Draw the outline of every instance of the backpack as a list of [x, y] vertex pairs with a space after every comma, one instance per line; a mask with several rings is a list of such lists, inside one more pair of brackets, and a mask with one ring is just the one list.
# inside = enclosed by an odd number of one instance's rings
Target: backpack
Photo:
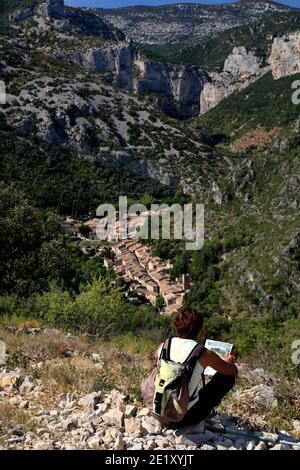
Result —
[[189, 382], [197, 362], [204, 348], [202, 344], [197, 344], [186, 359], [183, 364], [175, 362], [170, 359], [171, 337], [164, 342], [156, 368], [151, 373], [141, 384], [141, 391], [146, 405], [150, 410], [153, 417], [163, 424], [168, 424], [181, 421], [187, 412], [190, 400], [189, 391]]

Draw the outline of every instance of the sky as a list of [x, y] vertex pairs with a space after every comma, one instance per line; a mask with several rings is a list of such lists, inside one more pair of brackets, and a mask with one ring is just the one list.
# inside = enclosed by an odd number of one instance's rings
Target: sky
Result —
[[[237, 0], [179, 0], [65, 0], [65, 5], [76, 6], [96, 7], [105, 8], [110, 8], [126, 6], [135, 5], [145, 5], [149, 6], [177, 3], [194, 3], [211, 4], [232, 3]], [[300, 8], [300, 0], [282, 0], [276, 3], [279, 3], [288, 5]]]

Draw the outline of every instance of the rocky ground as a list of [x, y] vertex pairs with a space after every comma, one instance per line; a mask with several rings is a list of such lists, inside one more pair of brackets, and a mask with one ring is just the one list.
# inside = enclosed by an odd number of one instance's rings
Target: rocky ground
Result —
[[[156, 449], [199, 450], [299, 450], [300, 446], [295, 444], [300, 434], [300, 421], [291, 418], [290, 426], [291, 432], [283, 431], [270, 434], [262, 431], [270, 409], [277, 410], [279, 398], [276, 391], [276, 380], [264, 370], [243, 367], [243, 384], [238, 384], [225, 413], [221, 411], [195, 427], [175, 431], [161, 427], [159, 423], [151, 417], [136, 393], [131, 393], [130, 382], [135, 380], [138, 386], [140, 378], [131, 376], [129, 371], [137, 369], [137, 358], [119, 351], [113, 347], [96, 344], [90, 346], [84, 339], [71, 336], [53, 329], [28, 328], [1, 330], [0, 338], [5, 341], [7, 349], [6, 362], [0, 369], [0, 449], [30, 449], [39, 450], [58, 449], [67, 450], [80, 449], [151, 450]], [[252, 414], [261, 424], [261, 429], [255, 428], [256, 436], [248, 418]], [[124, 374], [124, 382], [113, 385], [115, 377]], [[145, 376], [146, 370], [141, 368], [141, 376]], [[109, 356], [111, 370], [107, 370]], [[291, 441], [290, 445], [279, 441]]]

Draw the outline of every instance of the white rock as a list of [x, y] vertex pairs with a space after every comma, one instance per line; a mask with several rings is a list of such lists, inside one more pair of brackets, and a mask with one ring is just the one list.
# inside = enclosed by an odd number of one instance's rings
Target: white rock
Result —
[[254, 450], [256, 451], [259, 450], [267, 450], [267, 446], [266, 446], [265, 442], [261, 441], [255, 446]]
[[295, 419], [294, 421], [293, 419], [293, 426], [294, 430], [298, 433], [300, 433], [300, 420]]
[[166, 448], [170, 445], [169, 444], [168, 440], [165, 440], [161, 438], [162, 439], [156, 439], [155, 442], [157, 446], [157, 447], [162, 448]]
[[104, 422], [111, 425], [115, 425], [121, 428], [123, 426], [123, 422], [124, 414], [119, 408], [114, 408], [102, 415], [102, 418]]
[[235, 392], [234, 396], [237, 400], [249, 403], [249, 402], [253, 402], [253, 403], [258, 405], [263, 408], [269, 409], [271, 407], [276, 407], [278, 404], [273, 388], [269, 386], [263, 384], [259, 384], [251, 388], [240, 391]]
[[91, 448], [91, 449], [99, 446], [102, 442], [102, 438], [97, 434], [94, 435], [88, 438], [86, 442], [89, 448]]
[[128, 450], [143, 450], [143, 445], [142, 443], [138, 443], [128, 448]]
[[30, 404], [28, 400], [22, 400], [19, 405], [21, 409], [28, 409]]
[[200, 450], [215, 450], [215, 447], [212, 446], [208, 444], [203, 444], [200, 448]]
[[52, 441], [38, 441], [33, 445], [33, 449], [36, 450], [52, 450], [54, 448], [53, 443]]
[[23, 394], [31, 392], [34, 387], [34, 385], [27, 376], [21, 385], [20, 384], [19, 391], [22, 395]]
[[119, 434], [116, 439], [115, 441], [114, 448], [116, 450], [122, 450], [126, 449], [125, 443], [123, 438], [121, 434]]
[[217, 450], [222, 451], [228, 450], [228, 447], [225, 446], [221, 444], [217, 444], [216, 446]]
[[112, 445], [114, 443], [114, 439], [110, 433], [111, 432], [106, 432], [104, 436], [102, 438], [103, 443], [108, 445]]
[[157, 434], [161, 433], [161, 424], [154, 418], [150, 416], [144, 416], [142, 419], [142, 424], [141, 422], [142, 428], [142, 432], [145, 434]]
[[248, 451], [254, 450], [256, 444], [254, 440], [252, 440], [248, 442], [246, 446], [246, 450], [250, 450]]
[[135, 416], [137, 411], [137, 407], [132, 405], [126, 405], [125, 412], [125, 418], [131, 418]]
[[148, 440], [144, 446], [145, 450], [152, 450], [156, 448], [157, 446], [156, 441], [154, 440], [149, 440], [149, 442]]
[[80, 398], [79, 402], [78, 400], [78, 405], [93, 410], [95, 409], [100, 400], [100, 394], [96, 392], [94, 392], [89, 394], [88, 394]]
[[271, 448], [269, 449], [272, 450], [291, 450], [291, 446], [290, 446], [286, 444], [279, 443], [277, 444]]
[[130, 418], [124, 420], [125, 432], [128, 434], [136, 434], [140, 435], [142, 431], [141, 420], [137, 418]]
[[139, 411], [138, 411], [136, 415], [137, 417], [141, 417], [148, 416], [150, 413], [149, 409], [145, 407], [143, 408]]

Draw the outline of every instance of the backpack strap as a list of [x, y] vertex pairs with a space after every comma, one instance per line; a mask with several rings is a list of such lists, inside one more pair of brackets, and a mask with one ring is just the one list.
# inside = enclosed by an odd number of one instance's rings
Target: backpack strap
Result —
[[170, 359], [170, 354], [171, 342], [172, 338], [168, 338], [163, 344], [160, 355], [159, 360], [163, 359], [164, 360], [169, 361]]
[[[188, 374], [189, 380], [190, 380], [197, 362], [205, 348], [203, 344], [198, 343], [193, 349], [187, 358], [184, 363], [188, 368]], [[205, 383], [204, 370], [201, 375], [202, 383], [202, 387], [204, 387]]]
[[189, 355], [184, 362], [184, 364], [188, 363], [195, 364], [200, 357], [204, 349], [204, 347], [202, 344], [198, 343], [193, 349]]

